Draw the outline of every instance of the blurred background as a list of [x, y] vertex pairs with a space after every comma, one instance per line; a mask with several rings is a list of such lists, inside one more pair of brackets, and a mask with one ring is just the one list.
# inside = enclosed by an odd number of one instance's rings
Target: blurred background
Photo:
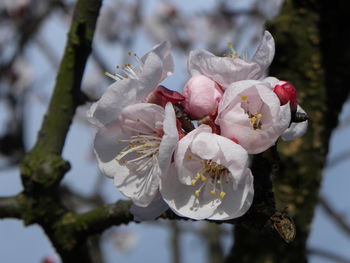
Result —
[[[230, 40], [239, 54], [251, 55], [259, 42], [266, 22], [276, 17], [279, 13], [283, 0], [207, 0], [180, 1], [144, 0], [104, 0], [97, 27], [92, 52], [84, 76], [82, 88], [91, 101], [97, 100], [112, 81], [104, 75], [104, 71], [115, 72], [115, 66], [136, 62], [129, 59], [128, 51], [136, 52], [140, 57], [157, 43], [167, 39], [171, 42], [175, 61], [175, 73], [162, 84], [171, 89], [181, 90], [188, 77], [186, 64], [188, 52], [195, 48], [204, 48], [221, 55], [228, 51], [226, 44]], [[55, 77], [63, 51], [75, 1], [65, 0], [1, 0], [0, 5], [0, 196], [14, 195], [22, 190], [18, 166], [22, 157], [34, 144], [54, 86]], [[159, 221], [139, 224], [132, 223], [126, 226], [111, 228], [95, 239], [96, 256], [106, 262], [171, 262], [175, 263], [198, 262], [221, 262], [232, 243], [232, 226], [208, 224], [204, 222]], [[350, 180], [348, 176], [350, 151], [350, 104], [346, 103], [341, 115], [339, 127], [333, 133], [321, 191], [321, 197], [312, 226], [311, 234], [308, 243], [308, 254], [311, 263], [350, 262], [350, 201], [348, 191]], [[123, 198], [110, 180], [100, 175], [92, 152], [92, 143], [96, 130], [87, 122], [85, 116], [89, 103], [78, 109], [65, 146], [63, 156], [73, 167], [63, 180], [61, 190], [67, 205], [79, 212], [84, 212], [102, 203], [113, 202]], [[0, 262], [60, 262], [43, 231], [37, 226], [24, 227], [21, 221], [12, 219], [0, 220]]]

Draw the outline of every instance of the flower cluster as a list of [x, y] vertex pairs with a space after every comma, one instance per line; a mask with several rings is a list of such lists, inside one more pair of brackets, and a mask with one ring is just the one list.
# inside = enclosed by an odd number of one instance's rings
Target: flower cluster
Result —
[[[106, 73], [117, 81], [109, 87], [100, 100], [93, 104], [88, 113], [89, 120], [100, 128], [93, 144], [100, 170], [107, 176], [114, 179], [115, 185], [124, 195], [133, 201], [134, 205], [131, 210], [137, 220], [146, 220], [155, 218], [169, 208], [179, 215], [195, 219], [205, 219], [224, 220], [238, 217], [246, 213], [252, 203], [254, 193], [253, 176], [248, 166], [248, 154], [258, 154], [273, 146], [280, 136], [285, 140], [290, 140], [303, 135], [307, 127], [307, 122], [293, 122], [296, 114], [305, 113], [297, 103], [296, 89], [291, 83], [279, 80], [273, 77], [263, 78], [274, 56], [274, 41], [270, 33], [266, 31], [260, 45], [250, 60], [239, 57], [232, 47], [230, 54], [218, 57], [203, 49], [191, 51], [188, 60], [188, 69], [191, 75], [184, 87], [182, 93], [170, 90], [159, 84], [173, 72], [173, 62], [168, 41], [156, 46], [142, 58], [132, 53], [138, 64], [135, 68], [129, 64], [118, 68], [121, 72], [114, 74]], [[195, 124], [185, 126], [185, 122]]]

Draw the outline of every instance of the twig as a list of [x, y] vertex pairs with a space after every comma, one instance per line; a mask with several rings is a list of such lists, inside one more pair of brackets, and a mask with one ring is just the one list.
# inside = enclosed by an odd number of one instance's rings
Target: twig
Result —
[[334, 209], [331, 205], [324, 197], [320, 196], [319, 199], [319, 203], [328, 216], [332, 219], [335, 224], [341, 229], [350, 237], [350, 226], [348, 222], [344, 219], [344, 217], [334, 210]]
[[321, 257], [326, 258], [333, 261], [333, 262], [340, 263], [350, 263], [350, 259], [345, 258], [336, 254], [333, 252], [327, 251], [323, 249], [317, 248], [310, 248], [306, 251], [309, 255]]
[[329, 169], [332, 168], [340, 163], [350, 159], [350, 151], [343, 151], [332, 158], [328, 161], [327, 161], [325, 169]]
[[0, 217], [1, 219], [6, 218], [16, 218], [20, 219], [22, 216], [20, 207], [17, 195], [12, 197], [0, 197]]
[[169, 226], [171, 235], [170, 240], [171, 255], [172, 261], [174, 263], [181, 263], [181, 248], [180, 243], [181, 245], [180, 237], [181, 233], [181, 229], [179, 226], [179, 222], [175, 221], [171, 221]]

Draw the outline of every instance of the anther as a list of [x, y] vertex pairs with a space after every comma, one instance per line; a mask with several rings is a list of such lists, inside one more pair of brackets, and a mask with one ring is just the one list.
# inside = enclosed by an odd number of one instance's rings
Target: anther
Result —
[[226, 193], [222, 191], [220, 193], [220, 199], [223, 199], [225, 197]]

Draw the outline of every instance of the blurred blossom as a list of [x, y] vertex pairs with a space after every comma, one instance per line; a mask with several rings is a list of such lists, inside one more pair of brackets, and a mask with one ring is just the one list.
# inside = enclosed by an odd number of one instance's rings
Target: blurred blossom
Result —
[[119, 251], [124, 253], [129, 252], [136, 247], [137, 244], [139, 239], [135, 232], [129, 230], [117, 228], [112, 228], [107, 234], [107, 238], [115, 248]]
[[10, 74], [10, 81], [9, 85], [11, 86], [11, 92], [15, 94], [15, 95], [19, 95], [27, 89], [30, 85], [33, 80], [33, 71], [31, 67], [31, 66], [24, 57], [18, 57], [15, 61], [12, 67]]
[[98, 22], [97, 27], [97, 32], [105, 41], [109, 42], [120, 41], [124, 41], [131, 37], [135, 33], [134, 30], [138, 22], [138, 18], [134, 15], [137, 14], [139, 6], [136, 1], [129, 2], [131, 1], [113, 1], [103, 6]]
[[26, 7], [26, 6], [30, 4], [31, 0], [2, 0], [0, 3], [0, 10], [4, 9], [5, 10], [11, 15], [11, 14], [15, 13], [21, 9]]
[[259, 13], [260, 13], [268, 20], [270, 20], [277, 16], [280, 10], [282, 4], [284, 0], [265, 0], [261, 1], [255, 1], [256, 8], [257, 8]]
[[146, 30], [150, 35], [151, 38], [156, 42], [167, 40], [171, 42], [174, 47], [177, 47], [183, 50], [187, 50], [188, 48], [194, 40], [193, 37], [192, 26], [194, 17], [190, 18], [182, 14], [175, 4], [169, 1], [164, 1], [159, 3], [158, 9], [145, 20], [145, 24]]
[[107, 79], [105, 75], [101, 74], [101, 71], [94, 68], [94, 69], [89, 72], [89, 73], [85, 75], [82, 86], [82, 90], [91, 98], [96, 100], [101, 97], [104, 91], [106, 85], [106, 81], [110, 81], [110, 79]]

